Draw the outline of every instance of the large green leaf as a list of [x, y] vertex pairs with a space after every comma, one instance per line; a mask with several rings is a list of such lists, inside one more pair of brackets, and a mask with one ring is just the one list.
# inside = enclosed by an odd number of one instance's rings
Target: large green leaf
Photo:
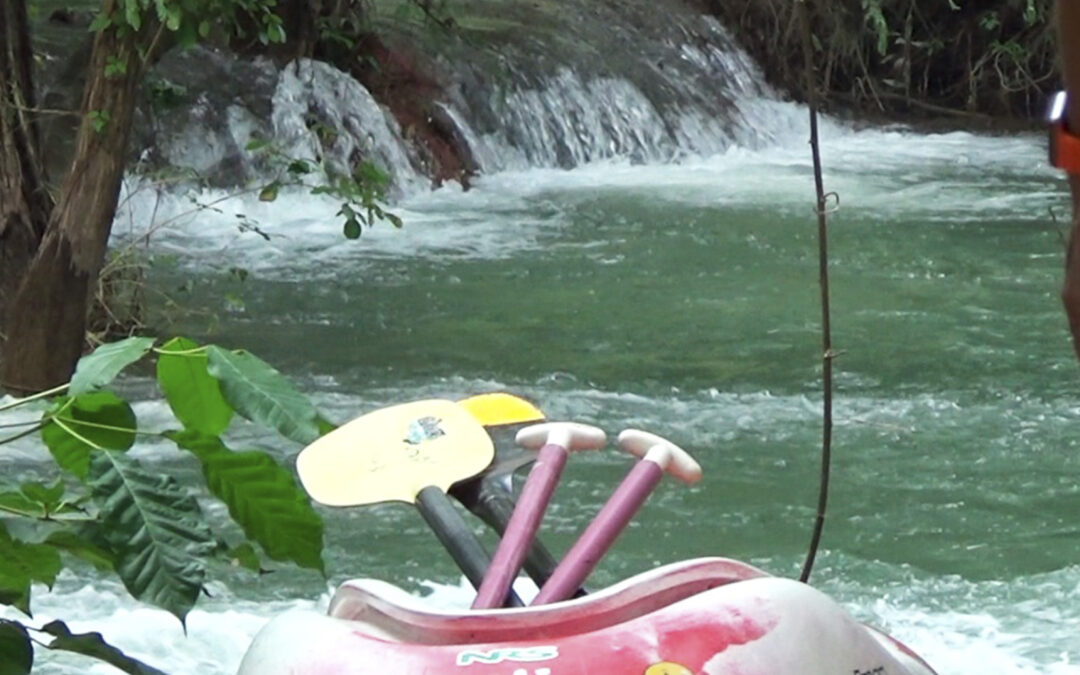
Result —
[[58, 552], [50, 546], [23, 542], [12, 538], [0, 522], [0, 603], [12, 605], [30, 616], [30, 587], [32, 582], [41, 582], [51, 587], [62, 566], [61, 560]]
[[208, 358], [205, 350], [198, 350], [199, 345], [189, 339], [178, 337], [165, 344], [157, 363], [157, 374], [158, 382], [173, 412], [186, 428], [213, 436], [220, 434], [228, 427], [234, 412], [223, 396], [217, 379], [210, 375], [208, 368]]
[[59, 550], [88, 562], [98, 569], [104, 571], [114, 571], [113, 553], [102, 546], [103, 539], [97, 522], [86, 522], [73, 529], [60, 529], [49, 533], [44, 542]]
[[142, 337], [130, 337], [120, 341], [101, 345], [91, 353], [82, 357], [78, 362], [69, 387], [69, 395], [76, 396], [101, 387], [109, 383], [127, 366], [143, 357], [153, 345], [155, 339]]
[[209, 372], [220, 381], [222, 392], [233, 408], [247, 419], [277, 430], [283, 435], [302, 444], [308, 444], [318, 438], [317, 411], [307, 398], [302, 394], [280, 373], [262, 360], [246, 351], [231, 352], [212, 345], [208, 347]]
[[33, 647], [26, 629], [21, 623], [0, 619], [0, 675], [30, 675], [33, 663]]
[[145, 470], [132, 458], [114, 451], [95, 454], [90, 467], [91, 492], [99, 507], [105, 540], [114, 553], [116, 570], [127, 589], [135, 598], [150, 602], [171, 612], [182, 621], [198, 597], [205, 575], [205, 556], [214, 548], [214, 541], [195, 500], [170, 476]]
[[42, 517], [45, 513], [44, 509], [42, 505], [30, 499], [21, 492], [5, 492], [0, 494], [0, 512], [14, 514], [29, 517]]
[[126, 655], [119, 649], [107, 643], [99, 633], [95, 632], [79, 634], [73, 634], [63, 621], [56, 620], [45, 625], [41, 630], [55, 637], [48, 645], [48, 649], [66, 651], [92, 657], [109, 664], [126, 673], [133, 675], [166, 675], [159, 670]]
[[93, 451], [103, 449], [125, 451], [134, 444], [137, 423], [135, 415], [129, 404], [110, 392], [101, 391], [83, 394], [73, 399], [62, 396], [52, 409], [44, 415], [41, 433], [43, 441], [61, 467], [82, 479], [86, 478]]
[[191, 452], [200, 460], [206, 482], [211, 492], [225, 503], [233, 520], [239, 524], [248, 538], [258, 543], [271, 559], [290, 560], [301, 566], [324, 571], [322, 556], [323, 522], [290, 472], [280, 466], [267, 454], [261, 451], [233, 452], [216, 437], [209, 437], [186, 431], [169, 433], [170, 437], [181, 447]]

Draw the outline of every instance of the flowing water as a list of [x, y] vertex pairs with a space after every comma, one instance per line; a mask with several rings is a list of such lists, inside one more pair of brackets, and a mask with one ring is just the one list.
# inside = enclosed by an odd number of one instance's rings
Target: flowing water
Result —
[[[705, 555], [740, 557], [779, 575], [798, 575], [816, 504], [821, 408], [817, 246], [805, 109], [753, 96], [739, 103], [753, 138], [742, 143], [737, 132], [716, 154], [634, 164], [616, 159], [569, 169], [509, 168], [477, 178], [473, 190], [414, 191], [394, 208], [407, 223], [400, 232], [382, 223], [355, 242], [342, 239], [336, 203], [303, 194], [284, 194], [274, 204], [204, 192], [195, 197], [216, 207], [177, 219], [151, 238], [155, 283], [185, 305], [207, 311], [157, 317], [170, 331], [252, 350], [287, 373], [336, 421], [409, 399], [508, 390], [534, 399], [551, 418], [592, 422], [610, 433], [634, 426], [664, 435], [698, 456], [706, 476], [695, 488], [664, 482], [589, 581], [596, 588], [661, 563]], [[823, 548], [811, 580], [858, 615], [903, 639], [944, 674], [1080, 673], [1080, 441], [1080, 387], [1058, 298], [1066, 201], [1063, 181], [1046, 167], [1040, 138], [861, 128], [826, 120], [822, 138], [827, 188], [840, 196], [830, 225], [837, 382], [833, 486]], [[287, 568], [258, 578], [222, 569], [183, 630], [173, 617], [128, 600], [115, 582], [89, 572], [65, 573], [51, 594], [37, 588], [34, 623], [63, 616], [76, 631], [99, 630], [113, 643], [171, 673], [234, 672], [251, 636], [270, 618], [285, 609], [325, 607], [331, 587], [351, 575], [383, 578], [444, 604], [468, 601], [464, 582], [412, 506], [394, 505], [326, 511], [329, 579]], [[542, 538], [557, 552], [572, 542], [630, 466], [628, 460], [611, 451], [573, 458], [543, 526]], [[118, 240], [190, 208], [189, 196], [132, 191], [118, 220]], [[124, 382], [143, 424], [162, 424], [167, 414], [146, 380], [134, 376]], [[133, 450], [144, 460], [197, 480], [191, 464], [169, 447], [146, 444]], [[5, 451], [6, 474], [33, 473], [42, 460], [30, 442]], [[85, 660], [43, 656], [42, 673], [87, 672]], [[273, 444], [258, 431], [240, 426], [236, 444]], [[251, 219], [269, 239], [236, 224]], [[299, 448], [280, 446], [274, 451], [290, 459]]]

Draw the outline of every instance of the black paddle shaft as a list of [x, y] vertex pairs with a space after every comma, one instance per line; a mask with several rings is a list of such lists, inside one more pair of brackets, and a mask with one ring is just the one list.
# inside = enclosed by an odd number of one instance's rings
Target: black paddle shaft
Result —
[[[501, 486], [499, 477], [485, 476], [484, 477], [455, 485], [450, 492], [473, 513], [503, 536], [515, 507], [513, 497]], [[550, 552], [538, 539], [533, 539], [523, 565], [526, 573], [541, 588], [557, 567], [557, 562]], [[583, 588], [577, 590], [573, 597], [583, 596], [587, 593]]]
[[[445, 493], [436, 486], [429, 486], [422, 489], [416, 496], [416, 504], [422, 516], [473, 586], [478, 590], [490, 564], [490, 557], [475, 534], [449, 500]], [[508, 595], [506, 606], [521, 607], [525, 605], [512, 589]]]

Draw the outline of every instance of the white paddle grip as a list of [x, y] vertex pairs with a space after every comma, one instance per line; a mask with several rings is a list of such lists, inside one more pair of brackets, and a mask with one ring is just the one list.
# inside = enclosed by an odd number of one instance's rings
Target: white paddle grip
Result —
[[530, 449], [538, 449], [548, 444], [554, 444], [565, 449], [569, 452], [604, 448], [607, 439], [604, 431], [594, 426], [568, 422], [549, 422], [529, 426], [522, 429], [516, 434], [516, 442], [523, 447]]
[[621, 449], [646, 461], [654, 462], [667, 473], [688, 484], [696, 483], [702, 476], [702, 468], [687, 452], [658, 435], [635, 429], [626, 429], [619, 434], [618, 443]]

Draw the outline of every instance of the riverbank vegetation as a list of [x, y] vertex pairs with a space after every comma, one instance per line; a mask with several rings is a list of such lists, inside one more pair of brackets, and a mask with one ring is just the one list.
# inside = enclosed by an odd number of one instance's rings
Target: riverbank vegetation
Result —
[[[35, 583], [51, 588], [63, 570], [88, 564], [119, 579], [132, 597], [168, 610], [183, 622], [210, 580], [235, 565], [261, 575], [265, 560], [276, 560], [324, 573], [322, 521], [290, 471], [262, 449], [229, 447], [223, 436], [237, 415], [302, 446], [333, 427], [278, 371], [248, 352], [201, 345], [179, 337], [157, 346], [152, 338], [134, 337], [102, 346], [80, 360], [71, 382], [44, 393], [0, 405], [0, 413], [22, 408], [43, 411], [5, 425], [0, 445], [37, 433], [52, 459], [41, 480], [14, 484], [0, 479], [0, 603], [32, 617], [31, 594]], [[127, 674], [158, 675], [162, 672], [123, 654], [94, 633], [73, 634], [61, 619], [46, 623], [0, 618], [0, 674], [25, 675], [31, 672], [37, 648], [78, 653], [110, 663]], [[113, 390], [113, 381], [125, 368], [152, 365], [156, 383], [172, 414], [167, 431], [141, 426], [131, 405]], [[192, 492], [178, 477], [130, 456], [133, 445], [150, 437], [169, 442], [198, 463], [204, 486]], [[224, 504], [232, 524], [213, 522], [206, 516], [206, 496]]]
[[[1052, 0], [994, 0], [990, 2], [895, 0], [810, 0], [806, 1], [819, 73], [826, 101], [834, 108], [849, 107], [861, 113], [929, 117], [952, 116], [984, 121], [996, 118], [1039, 119], [1049, 93], [1059, 86]], [[707, 0], [708, 9], [726, 25], [762, 67], [772, 84], [805, 100], [800, 24], [795, 2], [787, 0]]]

